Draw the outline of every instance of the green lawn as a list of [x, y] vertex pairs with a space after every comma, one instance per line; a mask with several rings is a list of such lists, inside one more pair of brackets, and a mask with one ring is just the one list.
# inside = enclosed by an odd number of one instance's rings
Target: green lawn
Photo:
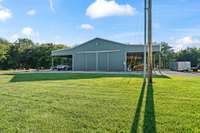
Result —
[[200, 77], [155, 77], [153, 86], [144, 87], [143, 78], [139, 76], [116, 75], [74, 74], [54, 74], [28, 74], [6, 75], [0, 75], [0, 133], [12, 133], [19, 132], [25, 133], [29, 132], [38, 133], [44, 133], [89, 132], [115, 132], [144, 132], [148, 133], [155, 132], [182, 132], [189, 133], [200, 132]]
[[0, 72], [16, 72], [16, 70], [0, 70]]

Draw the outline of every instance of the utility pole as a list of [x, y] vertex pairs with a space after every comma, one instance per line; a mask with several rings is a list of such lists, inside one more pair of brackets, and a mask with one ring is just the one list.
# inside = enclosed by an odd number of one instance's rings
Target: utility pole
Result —
[[144, 0], [144, 79], [146, 82], [146, 77], [147, 73], [146, 75], [147, 65], [147, 0]]
[[151, 84], [153, 83], [152, 76], [152, 67], [153, 69], [152, 64], [152, 0], [148, 0], [148, 83]]

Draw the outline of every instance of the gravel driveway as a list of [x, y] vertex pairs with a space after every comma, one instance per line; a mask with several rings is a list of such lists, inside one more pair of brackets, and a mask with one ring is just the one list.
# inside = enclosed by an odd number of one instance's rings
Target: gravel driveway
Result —
[[169, 75], [170, 77], [170, 75], [177, 76], [190, 76], [195, 77], [196, 76], [200, 76], [200, 73], [188, 72], [183, 72], [171, 71], [165, 70], [161, 72], [165, 75]]

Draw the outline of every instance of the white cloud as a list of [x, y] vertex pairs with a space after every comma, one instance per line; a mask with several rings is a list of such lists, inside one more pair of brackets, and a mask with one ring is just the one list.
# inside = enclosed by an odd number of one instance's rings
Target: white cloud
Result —
[[135, 15], [137, 11], [135, 10], [137, 9], [128, 4], [122, 5], [118, 4], [115, 0], [97, 0], [93, 3], [87, 8], [86, 15], [92, 18], [99, 18], [111, 16], [130, 16]]
[[85, 30], [93, 30], [94, 28], [92, 25], [88, 24], [82, 24], [80, 27]]
[[13, 34], [9, 39], [9, 41], [13, 42], [17, 40], [20, 36], [16, 33], [17, 34]]
[[25, 27], [23, 28], [22, 29], [22, 30], [13, 34], [9, 37], [9, 41], [13, 42], [17, 40], [19, 38], [28, 38], [33, 40], [34, 41], [38, 42], [42, 39], [40, 39], [40, 35], [39, 32], [34, 30], [30, 27]]
[[32, 10], [27, 11], [27, 15], [32, 16], [34, 16], [36, 14], [36, 10], [32, 9]]
[[175, 40], [174, 50], [177, 51], [184, 49], [188, 47], [200, 47], [200, 39], [196, 39], [191, 36], [186, 36], [182, 38], [180, 38]]
[[49, 0], [49, 6], [52, 12], [56, 12], [55, 11], [53, 0]]
[[2, 21], [2, 22], [7, 20], [11, 18], [12, 16], [12, 14], [10, 10], [5, 8], [0, 7], [0, 21]]
[[33, 34], [33, 29], [30, 27], [24, 27], [21, 32], [22, 32], [22, 34], [28, 37], [31, 37]]
[[176, 43], [181, 44], [179, 43], [184, 44], [192, 44], [193, 42], [193, 38], [191, 36], [188, 36], [184, 37], [180, 39], [177, 40]]
[[[12, 12], [8, 9], [4, 7], [0, 4], [0, 21], [3, 22], [11, 18], [12, 16]], [[0, 0], [1, 3], [3, 0]]]

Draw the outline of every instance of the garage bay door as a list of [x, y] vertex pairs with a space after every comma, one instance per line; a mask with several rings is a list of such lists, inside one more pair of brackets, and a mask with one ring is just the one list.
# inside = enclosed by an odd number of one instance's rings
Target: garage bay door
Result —
[[114, 51], [112, 52], [104, 52], [86, 53], [80, 53], [76, 55], [75, 67], [76, 69], [74, 70], [83, 71], [123, 71], [123, 57], [120, 52], [121, 51]]
[[109, 71], [109, 53], [98, 53], [98, 71]]
[[96, 71], [96, 53], [86, 53], [85, 55], [86, 61], [85, 70], [88, 71]]

